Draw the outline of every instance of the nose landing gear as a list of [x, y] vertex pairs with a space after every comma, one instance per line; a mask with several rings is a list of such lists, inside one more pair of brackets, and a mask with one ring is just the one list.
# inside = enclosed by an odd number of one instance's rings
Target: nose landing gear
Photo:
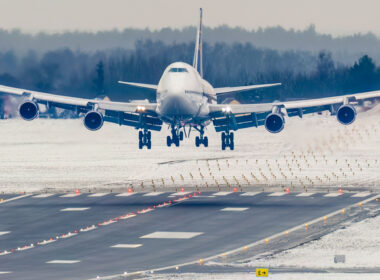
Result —
[[195, 143], [196, 147], [198, 147], [202, 144], [205, 146], [203, 147], [208, 147], [208, 137], [206, 136], [204, 136], [204, 128], [202, 125], [200, 129], [196, 128], [200, 133], [200, 136], [197, 136], [195, 139]]
[[228, 148], [229, 146], [230, 150], [234, 150], [234, 133], [232, 132], [224, 132], [221, 134], [222, 146], [222, 150], [225, 150], [227, 146]]
[[183, 141], [184, 137], [183, 131], [179, 131], [179, 129], [177, 128], [172, 127], [171, 132], [173, 137], [167, 136], [167, 146], [169, 147], [172, 145], [170, 144], [175, 144], [176, 147], [179, 147], [180, 145], [180, 141]]
[[145, 130], [140, 130], [139, 133], [138, 138], [139, 136], [139, 149], [141, 149], [145, 146], [149, 149], [151, 149], [151, 131], [144, 129]]

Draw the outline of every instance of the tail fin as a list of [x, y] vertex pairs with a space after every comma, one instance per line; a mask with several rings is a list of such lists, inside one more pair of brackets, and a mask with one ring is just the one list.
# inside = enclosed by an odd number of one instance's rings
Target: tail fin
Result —
[[202, 41], [202, 16], [203, 10], [204, 9], [200, 8], [200, 21], [197, 33], [195, 48], [195, 51], [193, 61], [193, 66], [199, 73], [202, 78], [203, 76], [203, 68]]

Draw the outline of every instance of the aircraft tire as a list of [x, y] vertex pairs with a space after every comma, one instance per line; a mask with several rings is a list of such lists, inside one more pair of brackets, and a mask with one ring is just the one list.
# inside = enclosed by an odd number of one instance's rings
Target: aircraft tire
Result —
[[183, 141], [184, 138], [184, 134], [182, 130], [179, 135], [180, 141]]
[[200, 138], [197, 136], [196, 135], [195, 142], [196, 147], [199, 147], [200, 145]]
[[147, 144], [147, 148], [150, 149], [151, 149], [151, 140], [148, 140]]
[[208, 137], [206, 137], [208, 136], [204, 137], [203, 143], [204, 145], [204, 147], [208, 147]]
[[172, 143], [171, 138], [170, 136], [167, 136], [167, 146], [170, 147]]

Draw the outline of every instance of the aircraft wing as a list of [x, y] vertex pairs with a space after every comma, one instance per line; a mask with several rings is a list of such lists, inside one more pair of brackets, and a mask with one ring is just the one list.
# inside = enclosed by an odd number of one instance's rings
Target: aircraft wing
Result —
[[265, 84], [257, 85], [243, 86], [233, 87], [215, 88], [214, 90], [216, 95], [219, 96], [220, 96], [242, 92], [250, 91], [254, 90], [259, 89], [270, 87], [280, 86], [282, 84], [280, 83], [275, 83], [271, 84]]
[[157, 117], [155, 111], [157, 104], [144, 102], [143, 101], [130, 103], [107, 101], [103, 100], [79, 98], [41, 92], [11, 87], [0, 85], [0, 92], [17, 96], [19, 96], [38, 104], [43, 104], [49, 107], [55, 107], [65, 109], [72, 110], [78, 113], [86, 113], [92, 110], [101, 110], [105, 121], [116, 123], [122, 125], [132, 126], [137, 128], [141, 123], [139, 118], [140, 114], [144, 114], [145, 121], [149, 118], [149, 123], [153, 126], [149, 129], [157, 130], [161, 129], [162, 122]]
[[302, 118], [304, 114], [307, 114], [326, 111], [330, 111], [331, 115], [336, 115], [340, 108], [344, 105], [349, 105], [351, 106], [362, 103], [364, 101], [369, 100], [380, 99], [380, 91], [371, 91], [362, 93], [313, 99], [295, 101], [254, 104], [235, 104], [231, 105], [227, 104], [210, 104], [210, 117], [212, 118], [216, 131], [225, 131], [228, 129], [234, 130], [251, 127], [257, 127], [265, 124], [265, 121], [268, 115], [272, 113], [276, 113], [290, 117], [298, 116], [298, 117]]

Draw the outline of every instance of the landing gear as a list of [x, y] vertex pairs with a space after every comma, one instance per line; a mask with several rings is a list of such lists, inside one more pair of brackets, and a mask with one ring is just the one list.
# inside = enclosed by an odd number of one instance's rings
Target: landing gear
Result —
[[148, 149], [151, 149], [151, 131], [149, 131], [146, 129], [142, 130], [140, 130], [139, 133], [138, 138], [139, 136], [139, 149], [141, 149], [145, 146], [147, 146]]
[[223, 132], [221, 135], [222, 145], [222, 150], [225, 150], [227, 146], [228, 148], [229, 146], [230, 150], [234, 150], [234, 133], [230, 132], [232, 133], [226, 132], [228, 133]]
[[175, 127], [172, 126], [171, 132], [172, 134], [172, 136], [167, 136], [167, 146], [169, 147], [172, 145], [170, 144], [175, 144], [176, 147], [179, 147], [180, 145], [180, 141], [183, 141], [184, 136], [183, 131], [180, 131], [179, 133], [179, 129]]
[[204, 128], [202, 125], [200, 129], [196, 128], [200, 133], [200, 136], [197, 136], [195, 139], [195, 143], [196, 147], [198, 147], [202, 144], [205, 146], [203, 147], [208, 147], [208, 137], [206, 136], [204, 136]]

